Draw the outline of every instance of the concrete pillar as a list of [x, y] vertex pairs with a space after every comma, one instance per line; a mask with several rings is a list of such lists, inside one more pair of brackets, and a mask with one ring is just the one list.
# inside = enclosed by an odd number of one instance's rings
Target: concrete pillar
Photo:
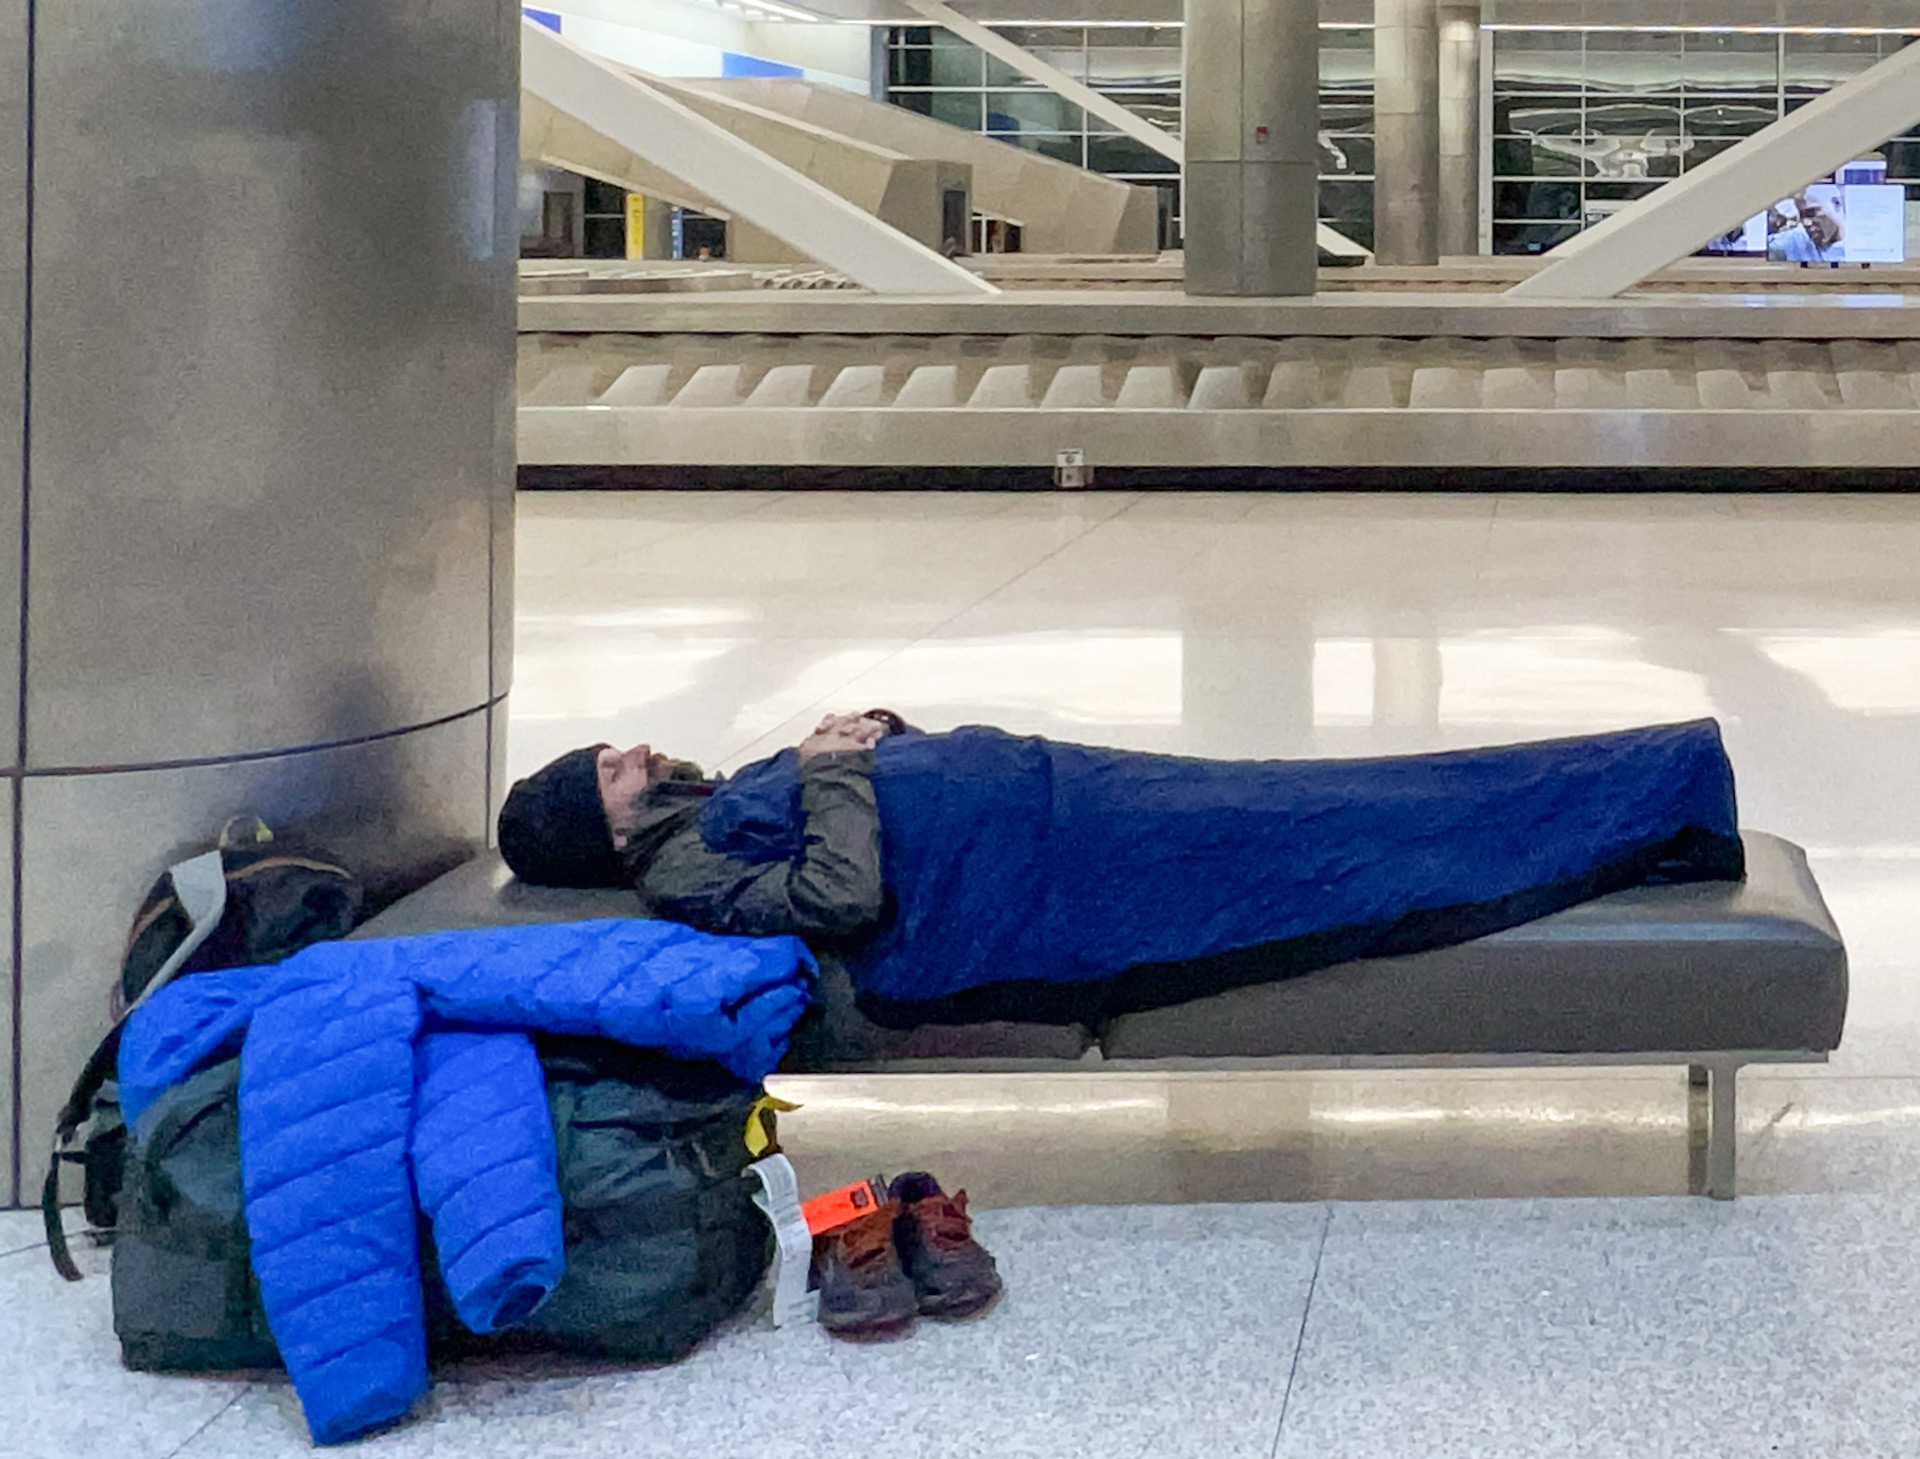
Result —
[[1482, 170], [1481, 163], [1481, 7], [1478, 0], [1441, 0], [1438, 16], [1438, 251], [1441, 256], [1475, 255], [1480, 252]]
[[888, 102], [890, 77], [889, 28], [881, 25], [869, 26], [869, 64], [868, 75], [870, 100], [882, 103]]
[[1317, 281], [1318, 101], [1319, 34], [1317, 0], [1185, 0], [1185, 157], [1184, 192], [1186, 287], [1188, 294], [1216, 296], [1312, 295]]
[[670, 260], [673, 256], [673, 231], [674, 205], [668, 201], [650, 196], [645, 201], [644, 221], [645, 233], [644, 256], [647, 260]]
[[1438, 38], [1436, 0], [1375, 0], [1375, 255], [1382, 265], [1432, 265], [1438, 260], [1439, 132]]
[[0, 619], [0, 924], [8, 986], [0, 1011], [0, 1205], [37, 1193], [56, 1106], [109, 1021], [108, 995], [139, 900], [159, 873], [241, 810], [333, 846], [383, 898], [462, 860], [488, 840], [510, 671], [519, 7], [508, 0], [393, 0], [319, 8], [298, 0], [64, 0], [57, 5], [0, 0]]

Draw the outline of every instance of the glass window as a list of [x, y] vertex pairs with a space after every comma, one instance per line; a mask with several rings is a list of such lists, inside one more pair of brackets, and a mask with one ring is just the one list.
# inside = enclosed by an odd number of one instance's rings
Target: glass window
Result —
[[1052, 133], [1029, 131], [1017, 133], [988, 133], [993, 139], [1061, 161], [1077, 166], [1085, 166], [1085, 137], [1077, 133]]
[[892, 47], [888, 54], [888, 75], [890, 87], [928, 86], [932, 84], [932, 48]]
[[1733, 137], [1690, 137], [1689, 146], [1682, 158], [1682, 171], [1699, 168], [1713, 157], [1738, 144], [1741, 139]]
[[626, 190], [619, 186], [588, 176], [584, 181], [583, 215], [589, 217], [596, 215], [619, 215], [624, 217]]
[[1581, 229], [1579, 223], [1506, 223], [1496, 222], [1492, 228], [1493, 247], [1495, 254], [1536, 254], [1544, 252], [1578, 233]]
[[1902, 139], [1886, 143], [1881, 150], [1888, 160], [1888, 176], [1890, 180], [1907, 180], [1920, 179], [1920, 141]]
[[931, 85], [945, 87], [978, 87], [983, 83], [982, 53], [970, 44], [943, 30], [935, 30], [933, 34], [931, 50]]
[[1372, 247], [1374, 240], [1373, 191], [1371, 182], [1323, 181], [1319, 188], [1319, 217], [1345, 236], [1365, 247]]
[[1555, 143], [1571, 155], [1576, 155], [1584, 161], [1590, 176], [1619, 180], [1678, 177], [1681, 169], [1681, 158], [1692, 143], [1675, 133], [1668, 134], [1635, 127], [1605, 130], [1595, 127], [1586, 136]]
[[1319, 168], [1322, 176], [1372, 176], [1374, 168], [1374, 138], [1358, 136], [1338, 136], [1322, 133], [1319, 144]]
[[1870, 35], [1822, 34], [1809, 35], [1789, 34], [1784, 36], [1783, 79], [1787, 90], [1805, 93], [1829, 90], [1858, 75], [1877, 63], [1881, 56], [1881, 37]]
[[[1537, 251], [1767, 127], [1780, 115], [1857, 75], [1915, 38], [1906, 35], [1792, 34], [1722, 30], [1543, 30], [1489, 32], [1493, 74], [1493, 175], [1497, 181], [1498, 251]], [[889, 94], [896, 104], [1075, 165], [1170, 185], [1176, 170], [1168, 160], [939, 27], [891, 28], [886, 51]], [[997, 25], [1008, 40], [1176, 137], [1181, 125], [1181, 30], [1152, 24], [1102, 25]], [[1321, 30], [1318, 152], [1324, 215], [1362, 242], [1372, 234], [1372, 181], [1375, 159], [1372, 31], [1357, 25]], [[1920, 125], [1887, 146], [1891, 175], [1920, 185]]]
[[[996, 32], [1036, 58], [1054, 67], [1076, 81], [1085, 81], [1085, 55], [1081, 29], [1069, 27], [995, 27]], [[987, 86], [1016, 87], [1039, 85], [1009, 65], [989, 55], [985, 57], [985, 78]]]
[[1374, 60], [1372, 31], [1367, 29], [1329, 29], [1321, 31], [1320, 84], [1322, 92], [1371, 95], [1373, 88]]
[[[983, 54], [985, 85], [1001, 88], [1039, 87], [1042, 83], [1033, 79], [994, 56]], [[1076, 81], [1082, 78], [1070, 71]]]
[[1586, 183], [1585, 194], [1588, 202], [1624, 202], [1637, 200], [1658, 190], [1661, 185], [1659, 181], [1635, 182], [1614, 182], [1596, 180]]
[[995, 25], [993, 30], [1024, 50], [1031, 52], [1080, 53], [1084, 48], [1084, 30], [1077, 26], [1041, 26]]
[[1715, 32], [1689, 32], [1683, 36], [1683, 84], [1689, 92], [1728, 93], [1776, 92], [1779, 84], [1780, 35]]
[[926, 113], [938, 120], [976, 131], [983, 130], [982, 94], [977, 91], [936, 91], [922, 94], [929, 98]]
[[1178, 165], [1171, 159], [1164, 156], [1131, 137], [1119, 136], [1089, 135], [1087, 141], [1089, 167], [1098, 172], [1143, 174], [1178, 173]]
[[1577, 95], [1554, 95], [1496, 96], [1494, 107], [1494, 132], [1503, 135], [1576, 135], [1583, 129], [1584, 100]]
[[[1179, 133], [1181, 122], [1180, 97], [1177, 91], [1122, 91], [1109, 94], [1110, 99], [1136, 115], [1171, 133]], [[1094, 117], [1089, 119], [1089, 126], [1103, 130], [1111, 130], [1111, 124]]]
[[1588, 99], [1585, 113], [1586, 133], [1603, 137], [1639, 137], [1652, 135], [1677, 138], [1681, 133], [1681, 106], [1679, 98], [1620, 99], [1612, 97], [1595, 96]]
[[[1054, 93], [1042, 90], [1018, 91], [999, 90], [984, 93], [986, 131], [1014, 133], [1035, 130], [1049, 132], [1078, 132], [1086, 130], [1083, 111]], [[978, 130], [981, 124], [976, 121], [972, 125]]]
[[1495, 176], [1532, 177], [1580, 176], [1584, 170], [1581, 154], [1572, 150], [1557, 150], [1539, 138], [1495, 138], [1492, 146]]
[[1679, 32], [1591, 31], [1586, 34], [1584, 81], [1589, 91], [1632, 94], [1678, 91], [1683, 76], [1682, 37]]
[[1585, 80], [1582, 35], [1574, 31], [1496, 31], [1492, 33], [1494, 60], [1494, 85], [1496, 92], [1556, 92], [1579, 88]]
[[1501, 220], [1532, 219], [1558, 220], [1580, 218], [1582, 208], [1581, 187], [1576, 181], [1498, 182], [1493, 189], [1493, 216]]
[[1096, 87], [1134, 86], [1156, 88], [1178, 88], [1182, 74], [1182, 32], [1175, 27], [1122, 26], [1087, 28], [1087, 83]]
[[1683, 130], [1689, 137], [1744, 137], [1761, 130], [1778, 119], [1780, 113], [1777, 97], [1731, 98], [1704, 102], [1693, 100], [1688, 103], [1683, 116]]
[[1374, 114], [1370, 97], [1363, 101], [1350, 97], [1322, 94], [1319, 111], [1319, 131], [1341, 134], [1372, 134], [1374, 130]]

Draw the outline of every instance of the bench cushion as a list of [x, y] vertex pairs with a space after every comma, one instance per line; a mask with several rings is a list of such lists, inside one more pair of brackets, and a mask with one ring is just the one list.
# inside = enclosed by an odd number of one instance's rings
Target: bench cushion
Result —
[[1469, 943], [1404, 957], [1347, 963], [1287, 981], [1247, 987], [1177, 1006], [1118, 1017], [1102, 1034], [1108, 1058], [1233, 1057], [1833, 1050], [1839, 1043], [1847, 1002], [1847, 970], [1843, 944], [1800, 849], [1774, 836], [1744, 832], [1748, 880], [1639, 888], [1598, 899]]

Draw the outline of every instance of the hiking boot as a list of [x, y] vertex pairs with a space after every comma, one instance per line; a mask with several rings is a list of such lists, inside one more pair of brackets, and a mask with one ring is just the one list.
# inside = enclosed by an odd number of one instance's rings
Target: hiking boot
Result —
[[894, 1236], [898, 1207], [891, 1201], [866, 1215], [814, 1237], [812, 1276], [820, 1294], [818, 1319], [831, 1334], [847, 1337], [873, 1337], [897, 1335], [913, 1322], [919, 1308], [915, 1285], [903, 1271]]
[[997, 1297], [1003, 1288], [993, 1257], [973, 1239], [964, 1190], [949, 1198], [929, 1173], [910, 1172], [894, 1178], [889, 1193], [899, 1212], [893, 1230], [899, 1257], [917, 1295], [919, 1313], [931, 1317], [962, 1318], [984, 1311]]

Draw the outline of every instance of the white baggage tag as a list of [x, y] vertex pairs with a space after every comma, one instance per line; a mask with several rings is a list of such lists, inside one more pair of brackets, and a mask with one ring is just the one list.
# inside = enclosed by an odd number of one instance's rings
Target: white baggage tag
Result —
[[759, 1178], [762, 1189], [753, 1193], [752, 1199], [773, 1226], [777, 1243], [773, 1313], [775, 1328], [815, 1318], [819, 1294], [807, 1290], [813, 1242], [799, 1199], [797, 1175], [785, 1154], [773, 1154], [751, 1164], [747, 1169]]

